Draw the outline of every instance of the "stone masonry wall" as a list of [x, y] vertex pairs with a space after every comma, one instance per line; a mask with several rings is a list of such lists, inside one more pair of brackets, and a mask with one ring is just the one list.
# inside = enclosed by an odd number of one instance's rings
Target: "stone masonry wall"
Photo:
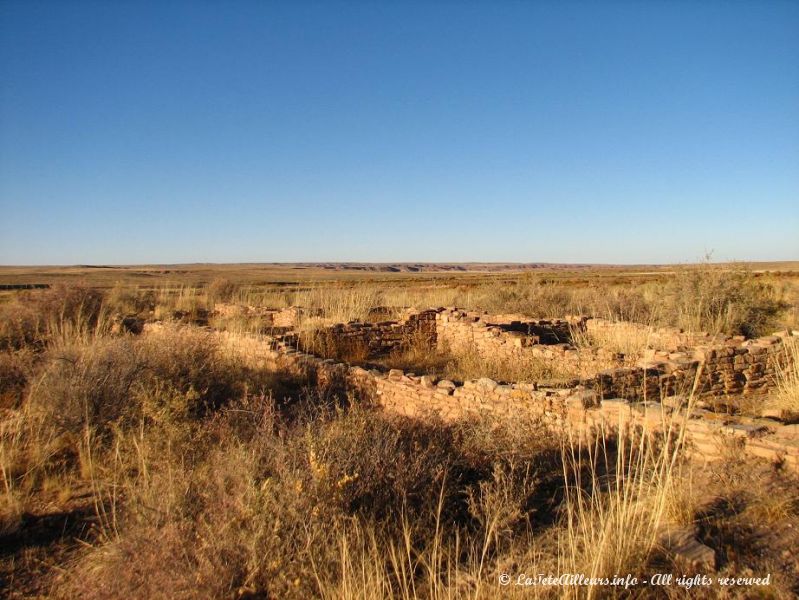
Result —
[[[318, 330], [310, 342], [304, 340], [312, 347], [316, 343], [341, 349], [348, 349], [348, 354], [363, 354], [362, 359], [375, 358], [386, 354], [395, 348], [410, 341], [416, 336], [421, 335], [426, 343], [434, 348], [436, 341], [436, 311], [430, 310], [411, 314], [401, 322], [389, 321], [374, 323], [366, 323], [354, 322], [326, 327]], [[284, 339], [297, 348], [301, 345], [301, 335], [292, 334]]]
[[[572, 382], [596, 391], [601, 397], [634, 400], [648, 400], [688, 393], [693, 389], [699, 396], [730, 396], [762, 393], [773, 387], [776, 370], [787, 360], [783, 340], [787, 333], [750, 340], [734, 336], [711, 336], [704, 334], [688, 334], [675, 328], [653, 328], [633, 323], [620, 323], [590, 318], [576, 318], [560, 320], [516, 321], [450, 308], [411, 312], [403, 321], [338, 325], [324, 329], [338, 344], [362, 344], [370, 358], [384, 354], [414, 335], [422, 333], [430, 342], [455, 353], [475, 351], [487, 359], [521, 360], [530, 358], [568, 367], [569, 372], [579, 373], [579, 379]], [[549, 340], [566, 338], [573, 329], [601, 335], [611, 332], [615, 335], [645, 336], [652, 349], [635, 365], [625, 365], [624, 357], [602, 348], [577, 348], [569, 343], [544, 343]], [[303, 309], [292, 307], [267, 312], [274, 326], [290, 327], [295, 324]], [[298, 346], [296, 335], [292, 344]]]
[[633, 322], [621, 322], [598, 318], [591, 318], [584, 321], [585, 331], [598, 337], [608, 336], [620, 338], [637, 339], [643, 339], [652, 348], [659, 351], [672, 352], [678, 352], [701, 345], [723, 344], [730, 341], [737, 341], [741, 342], [746, 339], [742, 336], [713, 335], [706, 333], [691, 334], [680, 329], [672, 327], [653, 327]]
[[[657, 400], [684, 392], [695, 384], [700, 396], [759, 393], [773, 386], [775, 370], [788, 359], [784, 341], [793, 334], [787, 332], [754, 340], [702, 338], [709, 342], [690, 349], [678, 344], [675, 351], [656, 350], [636, 367], [609, 369], [558, 390], [533, 383], [503, 384], [484, 378], [460, 384], [426, 375], [418, 376], [397, 371], [366, 370], [296, 350], [296, 338], [291, 333], [276, 337], [215, 332], [226, 349], [242, 357], [254, 367], [285, 370], [320, 386], [336, 386], [393, 412], [412, 417], [436, 416], [446, 421], [487, 414], [518, 418], [534, 417], [578, 429], [631, 423], [658, 426], [672, 410]], [[342, 335], [377, 335], [380, 350], [392, 347], [402, 335], [421, 330], [435, 336], [440, 344], [442, 338], [474, 346], [484, 352], [507, 352], [512, 356], [521, 351], [546, 350], [561, 346], [519, 342], [515, 331], [497, 330], [470, 315], [453, 309], [420, 312], [400, 323], [352, 324], [338, 328]], [[731, 423], [698, 409], [685, 424], [697, 449], [706, 459], [720, 456], [731, 446], [799, 470], [799, 425], [782, 425], [775, 422]], [[148, 324], [144, 333], [157, 334], [159, 327]]]
[[654, 399], [688, 393], [692, 390], [698, 396], [731, 396], [741, 394], [746, 395], [764, 392], [774, 387], [776, 370], [789, 360], [783, 340], [791, 335], [788, 331], [775, 335], [745, 341], [739, 338], [727, 338], [722, 344], [712, 343], [681, 352], [656, 351], [634, 367], [602, 371], [594, 377], [581, 380], [581, 384], [598, 391], [602, 397], [623, 397], [631, 400]]
[[473, 351], [488, 360], [529, 360], [551, 364], [560, 370], [584, 377], [595, 374], [600, 370], [624, 365], [623, 358], [602, 348], [576, 348], [571, 342], [572, 330], [583, 330], [586, 319], [524, 321], [500, 319], [504, 322], [495, 323], [496, 317], [453, 309], [444, 309], [437, 313], [436, 325], [439, 348], [449, 350], [456, 354]]
[[[710, 461], [719, 459], [731, 452], [742, 452], [799, 470], [799, 425], [787, 425], [766, 421], [730, 423], [702, 410], [694, 410], [689, 416], [659, 403], [632, 403], [620, 398], [603, 398], [595, 391], [579, 386], [569, 389], [541, 389], [532, 384], [501, 385], [487, 379], [466, 382], [462, 385], [425, 376], [408, 375], [398, 370], [387, 371], [369, 370], [323, 359], [293, 349], [287, 342], [265, 336], [218, 332], [223, 347], [241, 357], [254, 367], [284, 370], [322, 386], [336, 385], [360, 398], [371, 401], [386, 410], [412, 418], [439, 418], [445, 421], [489, 415], [521, 419], [536, 418], [553, 425], [572, 428], [578, 433], [601, 428], [613, 429], [630, 425], [643, 425], [655, 431], [669, 423], [684, 424], [694, 456]], [[157, 328], [148, 325], [146, 331], [157, 334]]]

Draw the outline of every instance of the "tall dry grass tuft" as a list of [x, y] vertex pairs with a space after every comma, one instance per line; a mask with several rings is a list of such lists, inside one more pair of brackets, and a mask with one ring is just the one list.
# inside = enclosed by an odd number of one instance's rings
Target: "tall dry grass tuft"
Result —
[[239, 293], [239, 286], [227, 278], [219, 277], [210, 282], [207, 288], [207, 294], [211, 302], [231, 302]]
[[586, 330], [578, 327], [571, 327], [571, 340], [578, 348], [590, 351], [600, 349], [608, 353], [623, 355], [626, 363], [632, 364], [644, 357], [647, 350], [651, 348], [651, 337], [656, 325], [645, 325], [634, 322], [619, 321], [614, 323], [612, 327], [600, 327]]
[[155, 305], [153, 317], [158, 320], [171, 320], [177, 315], [182, 315], [191, 320], [202, 320], [214, 306], [207, 288], [180, 284], [175, 286], [171, 285], [164, 285], [155, 292]]
[[156, 337], [85, 337], [76, 329], [71, 331], [72, 339], [57, 338], [38, 359], [37, 367], [29, 377], [24, 400], [0, 421], [0, 471], [5, 505], [23, 507], [37, 495], [61, 487], [67, 496], [71, 485], [84, 485], [100, 463], [107, 461], [118, 434], [141, 424], [148, 426], [165, 423], [195, 423], [243, 393], [246, 380], [241, 367], [221, 352], [214, 338], [205, 331], [173, 327]]
[[[684, 452], [686, 445], [686, 424], [693, 405], [694, 389], [690, 389], [680, 410], [663, 416], [658, 424], [631, 427], [621, 416], [613, 433], [603, 426], [595, 437], [587, 443], [580, 437], [570, 437], [563, 450], [565, 496], [562, 534], [559, 546], [559, 568], [561, 572], [580, 573], [590, 578], [624, 577], [628, 574], [640, 575], [658, 547], [658, 539], [664, 526], [691, 519], [690, 495], [683, 488], [689, 481], [684, 475]], [[571, 597], [602, 597], [608, 589], [601, 586], [591, 586], [587, 590], [571, 589], [566, 592]]]
[[369, 286], [336, 287], [315, 285], [297, 292], [293, 298], [293, 304], [308, 309], [302, 314], [297, 327], [302, 330], [313, 330], [326, 325], [356, 321], [364, 322], [369, 320], [374, 308], [382, 304], [381, 292], [376, 288]]
[[105, 303], [109, 311], [114, 314], [125, 316], [131, 316], [135, 315], [145, 317], [149, 316], [155, 309], [157, 295], [155, 291], [137, 286], [129, 285], [118, 282], [107, 293], [105, 299]]
[[79, 285], [69, 285], [59, 284], [48, 290], [22, 293], [11, 302], [0, 306], [0, 349], [8, 350], [31, 349], [41, 349], [54, 339], [66, 340], [76, 335], [85, 338], [105, 333], [110, 326], [109, 314], [104, 302], [104, 294], [97, 290]]
[[458, 381], [464, 381], [486, 377], [501, 382], [539, 382], [577, 378], [581, 376], [580, 369], [578, 363], [568, 364], [543, 357], [537, 357], [528, 354], [510, 357], [505, 355], [485, 355], [472, 348], [454, 354], [446, 366], [443, 373], [446, 378]]
[[792, 421], [799, 419], [799, 339], [792, 336], [785, 339], [785, 359], [783, 365], [776, 369], [776, 389], [770, 393], [764, 407], [780, 411], [784, 417]]
[[405, 335], [399, 344], [389, 352], [387, 357], [380, 361], [385, 367], [426, 374], [437, 375], [442, 375], [453, 358], [449, 352], [436, 346], [435, 341], [430, 335], [422, 330], [418, 330]]

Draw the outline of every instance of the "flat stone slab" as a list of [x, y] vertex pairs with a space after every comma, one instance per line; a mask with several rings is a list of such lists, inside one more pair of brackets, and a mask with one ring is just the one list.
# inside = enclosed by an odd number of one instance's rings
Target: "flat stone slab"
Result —
[[658, 543], [669, 558], [676, 562], [692, 569], [716, 571], [716, 557], [713, 549], [699, 541], [696, 537], [696, 529], [691, 527], [666, 526], [658, 536]]

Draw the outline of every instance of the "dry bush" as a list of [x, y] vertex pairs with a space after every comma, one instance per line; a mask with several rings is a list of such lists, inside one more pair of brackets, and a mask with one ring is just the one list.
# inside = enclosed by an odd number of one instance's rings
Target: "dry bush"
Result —
[[15, 351], [0, 351], [0, 410], [18, 407], [22, 401], [28, 380], [33, 371], [34, 357], [31, 351], [24, 349]]
[[[313, 528], [322, 514], [330, 537], [322, 537], [305, 528], [305, 546], [314, 549], [303, 557], [313, 566], [314, 582], [306, 565], [296, 573], [297, 589], [285, 581], [282, 596], [299, 597], [318, 594], [324, 597], [449, 597], [465, 593], [477, 597], [493, 597], [496, 592], [494, 580], [499, 564], [530, 564], [521, 548], [537, 542], [528, 537], [530, 512], [530, 499], [543, 474], [558, 473], [558, 450], [529, 455], [531, 435], [525, 442], [499, 428], [483, 428], [450, 431], [413, 425], [411, 431], [403, 433], [402, 421], [376, 423], [357, 414], [339, 415], [330, 425], [316, 424], [304, 436], [311, 482], [306, 479], [295, 485], [315, 497], [308, 520]], [[615, 460], [619, 474], [609, 487], [597, 479], [595, 457], [588, 456], [587, 464], [572, 464], [569, 473], [587, 471], [593, 485], [580, 484], [581, 493], [588, 489], [588, 506], [580, 506], [576, 495], [570, 496], [565, 509], [570, 525], [560, 531], [561, 560], [587, 569], [594, 576], [608, 576], [621, 565], [637, 571], [652, 552], [655, 531], [666, 515], [670, 497], [674, 446], [641, 446]], [[248, 591], [255, 593], [273, 590], [274, 581], [249, 577]], [[359, 518], [344, 527], [341, 515], [358, 514]], [[270, 478], [268, 486], [282, 487]], [[413, 456], [424, 447], [424, 457]]]
[[105, 298], [105, 303], [109, 312], [113, 314], [126, 316], [131, 315], [147, 316], [155, 309], [156, 297], [155, 293], [150, 290], [143, 290], [136, 287], [117, 283], [107, 294]]
[[31, 380], [29, 392], [21, 408], [5, 421], [1, 437], [4, 484], [7, 490], [35, 490], [51, 477], [70, 478], [84, 474], [90, 455], [86, 446], [89, 439], [93, 449], [109, 447], [118, 431], [146, 424], [193, 422], [243, 393], [245, 379], [241, 367], [222, 354], [211, 334], [185, 329], [167, 329], [163, 335], [141, 338], [97, 338], [88, 342], [78, 341], [51, 348], [41, 360], [40, 372]]
[[392, 349], [386, 357], [379, 362], [386, 367], [426, 374], [442, 374], [447, 366], [453, 359], [449, 352], [437, 348], [429, 333], [419, 330], [410, 334], [406, 335], [399, 345]]
[[496, 313], [504, 312], [519, 313], [539, 318], [553, 317], [572, 314], [574, 305], [573, 291], [536, 277], [524, 276], [512, 285], [500, 286], [486, 284], [472, 293], [472, 302], [481, 309]]
[[665, 288], [663, 304], [667, 323], [694, 332], [722, 333], [745, 336], [751, 338], [770, 333], [778, 326], [780, 317], [787, 307], [778, 290], [772, 285], [756, 277], [754, 273], [742, 267], [714, 266], [706, 263], [698, 266], [686, 267], [677, 270], [674, 277]]
[[[351, 568], [369, 563], [385, 597], [415, 587], [424, 560], [430, 560], [428, 576], [442, 577], [433, 572], [438, 562], [435, 547], [448, 548], [448, 562], [472, 561], [496, 553], [512, 531], [522, 531], [531, 496], [541, 480], [536, 471], [556, 473], [557, 445], [545, 438], [492, 431], [477, 423], [456, 428], [414, 422], [356, 409], [348, 413], [318, 413], [313, 420], [291, 424], [280, 421], [266, 399], [233, 406], [205, 427], [189, 453], [164, 439], [176, 437], [158, 430], [127, 437], [120, 445], [121, 464], [99, 475], [99, 489], [125, 497], [125, 509], [109, 522], [108, 540], [87, 552], [74, 569], [62, 579], [57, 595], [64, 597], [107, 598], [128, 596], [205, 598], [246, 597], [359, 597], [342, 595], [357, 574]], [[464, 540], [463, 552], [455, 551], [456, 539]]]
[[197, 395], [197, 399], [189, 408], [190, 416], [200, 416], [236, 397], [243, 391], [244, 380], [241, 365], [228, 355], [222, 353], [216, 337], [208, 332], [187, 327], [166, 328], [160, 335], [146, 336], [138, 341], [140, 353], [144, 362], [146, 371], [155, 380], [185, 394], [193, 392]]
[[315, 329], [300, 332], [299, 343], [300, 347], [307, 352], [328, 359], [356, 364], [365, 362], [370, 356], [368, 343], [361, 336], [342, 336], [328, 329]]
[[239, 290], [239, 286], [233, 282], [226, 278], [215, 278], [208, 286], [207, 293], [211, 302], [231, 302]]
[[45, 359], [42, 373], [32, 385], [26, 408], [31, 414], [51, 422], [53, 427], [65, 433], [79, 436], [86, 427], [99, 430], [105, 434], [113, 423], [121, 418], [127, 409], [133, 386], [140, 378], [143, 367], [137, 355], [135, 342], [126, 338], [110, 339], [98, 339], [90, 344], [73, 343], [50, 351]]
[[16, 300], [0, 305], [0, 350], [19, 350], [37, 343], [41, 344], [43, 325], [41, 318], [32, 305]]
[[170, 328], [161, 334], [140, 338], [100, 338], [88, 344], [77, 343], [54, 348], [48, 352], [42, 374], [32, 387], [27, 407], [30, 411], [45, 414], [57, 427], [76, 435], [88, 427], [98, 434], [105, 434], [123, 418], [135, 420], [142, 416], [142, 398], [151, 396], [154, 389], [159, 393], [154, 396], [168, 397], [175, 392], [186, 400], [187, 416], [199, 416], [229, 400], [241, 390], [236, 379], [236, 371], [221, 355], [216, 341], [210, 333], [183, 328]]
[[42, 347], [54, 337], [67, 338], [73, 335], [90, 335], [103, 330], [110, 325], [103, 305], [104, 295], [98, 290], [78, 285], [59, 284], [50, 289], [21, 293], [13, 302], [0, 306], [0, 349], [19, 349], [29, 346]]
[[192, 322], [201, 321], [207, 318], [208, 314], [213, 307], [213, 303], [209, 298], [207, 289], [188, 285], [179, 285], [177, 286], [162, 286], [155, 294], [155, 305], [153, 317], [157, 320], [166, 320], [180, 319]]
[[[312, 310], [298, 324], [298, 328], [307, 330], [330, 324], [345, 323], [355, 321], [364, 322], [368, 321], [374, 308], [382, 305], [381, 291], [377, 288], [370, 286], [353, 286], [339, 287], [315, 285], [304, 290], [298, 291], [292, 299], [292, 305], [299, 306]], [[317, 316], [318, 310], [322, 317]]]

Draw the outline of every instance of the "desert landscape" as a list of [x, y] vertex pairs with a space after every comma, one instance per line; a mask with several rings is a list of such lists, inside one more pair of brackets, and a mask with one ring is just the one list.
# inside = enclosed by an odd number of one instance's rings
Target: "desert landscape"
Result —
[[415, 600], [794, 599], [799, 593], [799, 3], [782, 0], [752, 2], [496, 1], [4, 0], [0, 3], [0, 600]]
[[[702, 587], [703, 597], [790, 597], [799, 590], [796, 548], [799, 544], [799, 381], [798, 264], [704, 264], [663, 267], [578, 267], [547, 265], [522, 269], [429, 265], [412, 272], [385, 265], [190, 265], [145, 267], [3, 268], [0, 272], [2, 438], [2, 580], [11, 597], [200, 597], [457, 598], [532, 597], [693, 594], [696, 575], [741, 582]], [[581, 573], [597, 586], [518, 585], [518, 578], [558, 577]], [[685, 580], [656, 589], [640, 582], [667, 573]], [[638, 579], [619, 588], [607, 587], [620, 573]]]

